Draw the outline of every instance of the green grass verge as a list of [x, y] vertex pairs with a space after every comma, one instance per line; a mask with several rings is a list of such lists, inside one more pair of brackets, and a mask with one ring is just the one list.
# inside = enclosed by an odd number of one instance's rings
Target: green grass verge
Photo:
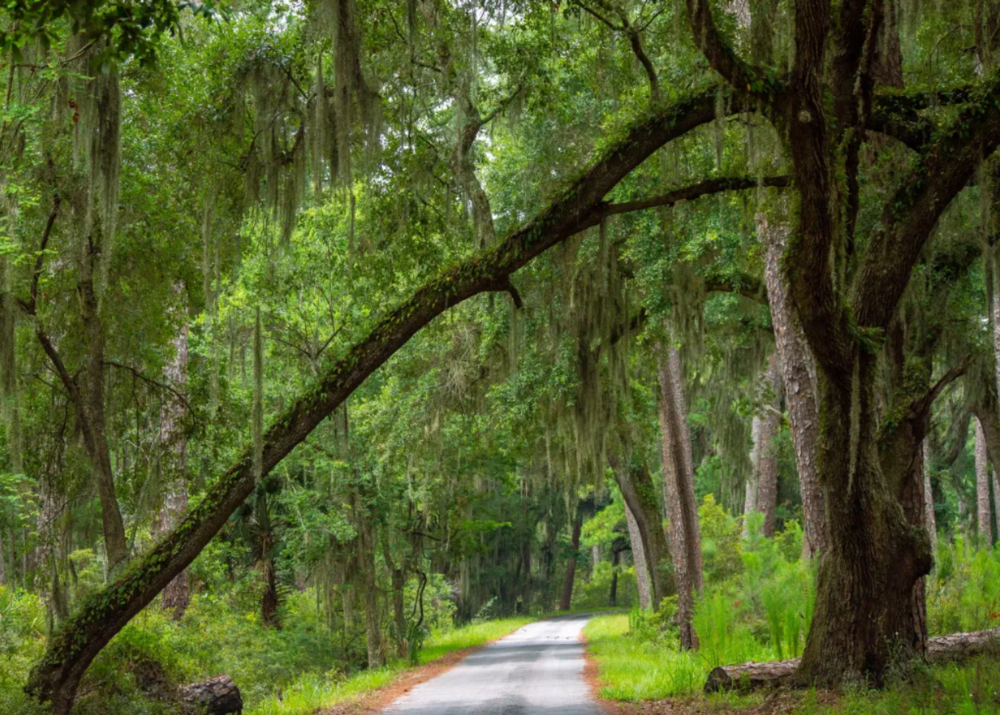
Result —
[[[795, 715], [930, 715], [934, 713], [946, 713], [958, 715], [1000, 715], [1000, 657], [982, 657], [957, 664], [943, 664], [928, 667], [918, 664], [894, 677], [885, 689], [877, 690], [861, 687], [847, 688], [837, 694], [803, 691], [792, 693]], [[590, 654], [597, 662], [602, 698], [618, 701], [658, 700], [673, 697], [692, 698], [692, 705], [703, 698], [702, 691], [709, 669], [706, 659], [696, 653], [683, 653], [666, 643], [646, 640], [629, 633], [628, 615], [608, 615], [595, 618], [584, 628]], [[764, 694], [757, 693], [746, 696], [730, 693], [705, 697], [719, 712], [734, 711], [763, 704]]]
[[[334, 681], [312, 674], [303, 677], [284, 690], [280, 697], [271, 696], [245, 711], [247, 715], [306, 715], [320, 708], [331, 707], [339, 703], [356, 698], [392, 683], [398, 675], [407, 668], [400, 660], [377, 670], [368, 670], [339, 681]], [[419, 654], [420, 664], [429, 663], [455, 651], [481, 646], [507, 635], [537, 619], [528, 617], [495, 620], [473, 624], [442, 633], [431, 634]]]
[[598, 665], [599, 678], [603, 685], [600, 692], [602, 698], [619, 701], [633, 701], [663, 698], [694, 693], [704, 684], [708, 669], [695, 654], [679, 652], [662, 644], [629, 636], [629, 618], [627, 614], [600, 615], [590, 621], [584, 629], [588, 644], [588, 650]]

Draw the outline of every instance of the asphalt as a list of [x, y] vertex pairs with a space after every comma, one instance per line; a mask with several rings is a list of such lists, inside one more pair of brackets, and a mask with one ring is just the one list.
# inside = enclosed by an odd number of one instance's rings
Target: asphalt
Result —
[[550, 715], [602, 715], [603, 711], [591, 697], [584, 679], [584, 649], [579, 637], [589, 615], [560, 617], [530, 624], [501, 640], [470, 655], [449, 671], [416, 687], [383, 710], [383, 715]]

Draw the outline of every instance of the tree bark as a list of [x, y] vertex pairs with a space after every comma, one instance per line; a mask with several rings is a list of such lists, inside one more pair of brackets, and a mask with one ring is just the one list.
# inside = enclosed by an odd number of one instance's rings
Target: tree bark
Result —
[[662, 455], [664, 471], [664, 499], [670, 522], [671, 546], [678, 597], [677, 619], [680, 630], [680, 643], [683, 648], [694, 649], [698, 647], [698, 639], [692, 624], [695, 596], [700, 593], [702, 585], [702, 562], [700, 536], [695, 495], [690, 440], [683, 389], [683, 374], [677, 349], [671, 345], [666, 351], [659, 344], [656, 349], [660, 387], [659, 416], [662, 435]]
[[114, 575], [128, 560], [128, 550], [124, 526], [116, 494], [106, 430], [106, 419], [104, 411], [104, 335], [99, 305], [94, 286], [93, 265], [100, 256], [87, 256], [82, 264], [87, 267], [78, 286], [82, 309], [82, 315], [87, 345], [87, 357], [85, 369], [86, 387], [83, 397], [80, 419], [88, 423], [88, 429], [84, 430], [86, 446], [95, 474], [101, 506], [102, 518], [110, 575]]
[[627, 503], [625, 503], [625, 510], [627, 526], [630, 540], [632, 557], [636, 574], [639, 605], [644, 610], [651, 610], [653, 598], [648, 566], [642, 540], [637, 521]]
[[922, 463], [924, 486], [924, 503], [925, 525], [931, 541], [931, 548], [932, 554], [936, 554], [937, 548], [937, 531], [933, 492], [931, 478], [930, 439], [925, 437], [922, 446]]
[[650, 586], [651, 608], [657, 610], [663, 598], [676, 592], [676, 585], [673, 575], [669, 570], [672, 563], [671, 553], [663, 527], [663, 520], [657, 503], [654, 484], [645, 465], [630, 465], [627, 469], [619, 467], [613, 463], [612, 469], [626, 505], [634, 519], [641, 544]]
[[[169, 458], [162, 506], [153, 525], [154, 536], [159, 537], [171, 531], [179, 522], [188, 508], [187, 475], [187, 438], [182, 425], [184, 407], [177, 399], [166, 401], [161, 411], [160, 440], [166, 447]], [[189, 328], [185, 325], [174, 340], [175, 357], [165, 370], [165, 381], [179, 391], [185, 389], [189, 354]], [[162, 608], [172, 611], [174, 620], [180, 620], [189, 604], [190, 594], [188, 570], [184, 569], [163, 589]]]
[[903, 477], [913, 471], [902, 467], [893, 484], [886, 478], [878, 445], [878, 422], [875, 392], [877, 357], [858, 348], [854, 354], [855, 369], [852, 377], [836, 383], [823, 373], [819, 378], [821, 421], [825, 427], [819, 454], [819, 472], [824, 486], [831, 543], [820, 564], [814, 616], [803, 655], [799, 677], [821, 685], [866, 678], [878, 685], [894, 658], [908, 658], [920, 645], [914, 605], [914, 586], [931, 568], [932, 560], [926, 531], [913, 529], [902, 507]]
[[[50, 703], [54, 711], [62, 715], [71, 708], [81, 676], [102, 648], [194, 558], [252, 492], [259, 477], [267, 474], [351, 394], [365, 379], [435, 317], [472, 296], [488, 291], [511, 290], [510, 275], [534, 258], [577, 232], [601, 222], [603, 197], [663, 144], [715, 119], [717, 88], [659, 109], [625, 133], [624, 138], [604, 152], [590, 169], [536, 218], [484, 253], [439, 274], [376, 324], [368, 336], [355, 344], [305, 396], [291, 403], [283, 415], [264, 435], [261, 476], [255, 471], [252, 445], [247, 447], [235, 464], [216, 481], [202, 500], [172, 532], [121, 577], [88, 602], [48, 642], [46, 654], [34, 668], [26, 688], [38, 701]], [[744, 111], [745, 105], [737, 98], [725, 105], [728, 112]]]
[[583, 513], [582, 505], [578, 505], [573, 523], [571, 538], [571, 552], [567, 561], [567, 567], [560, 603], [560, 610], [565, 611], [570, 610], [573, 590], [575, 583], [575, 576], [577, 564], [582, 527]]
[[612, 566], [611, 580], [609, 598], [609, 607], [613, 608], [617, 606], [618, 569], [620, 555], [619, 551], [612, 548], [611, 568]]
[[988, 466], [986, 439], [984, 432], [983, 422], [977, 417], [975, 429], [975, 445], [974, 454], [975, 458], [977, 509], [977, 532], [982, 546], [989, 546], [992, 542], [992, 530], [990, 504], [990, 482]]
[[[752, 476], [748, 484], [748, 498], [752, 485], [756, 485], [757, 493], [752, 503], [748, 503], [745, 513], [759, 512], [763, 514], [762, 535], [773, 538], [776, 523], [777, 473], [777, 451], [775, 441], [780, 426], [781, 412], [781, 394], [782, 384], [779, 361], [776, 354], [772, 353], [768, 365], [759, 382], [759, 410], [763, 413], [755, 416], [753, 435], [754, 439], [753, 449], [751, 454]], [[744, 536], [748, 535], [746, 522], [744, 528]]]
[[826, 509], [817, 471], [817, 453], [819, 430], [815, 367], [810, 349], [803, 333], [795, 307], [791, 300], [787, 278], [780, 269], [780, 260], [786, 248], [790, 228], [784, 223], [770, 224], [765, 214], [757, 214], [756, 221], [758, 237], [765, 249], [765, 280], [789, 417], [802, 501], [804, 538], [803, 549], [806, 556], [817, 556], [826, 549], [829, 541], [825, 515]]

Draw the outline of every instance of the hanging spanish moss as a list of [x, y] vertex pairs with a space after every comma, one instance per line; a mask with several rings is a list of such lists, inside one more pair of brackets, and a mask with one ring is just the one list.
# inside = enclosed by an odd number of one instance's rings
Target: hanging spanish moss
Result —
[[16, 473], [23, 473], [17, 387], [16, 340], [15, 334], [17, 311], [16, 302], [10, 292], [10, 273], [12, 269], [5, 255], [0, 257], [0, 401], [0, 415], [6, 430], [7, 446], [10, 457], [9, 471]]
[[95, 289], [99, 297], [103, 292], [111, 257], [119, 210], [121, 158], [121, 97], [116, 64], [106, 62], [94, 67], [103, 47], [98, 43], [87, 43], [83, 36], [75, 35], [67, 42], [67, 56], [75, 59], [68, 66], [85, 80], [73, 80], [68, 91], [77, 109], [73, 150], [75, 165], [86, 172], [86, 207], [79, 235], [81, 248], [90, 245], [96, 247], [100, 261], [95, 274]]
[[258, 482], [263, 474], [263, 392], [264, 388], [263, 371], [263, 346], [260, 310], [257, 306], [254, 326], [252, 363], [253, 381], [253, 395], [251, 420], [252, 424], [253, 459], [253, 468]]
[[320, 13], [322, 20], [332, 34], [334, 43], [334, 70], [335, 78], [334, 105], [336, 110], [337, 178], [342, 185], [348, 185], [352, 179], [350, 141], [352, 127], [359, 121], [364, 135], [364, 144], [370, 165], [376, 155], [381, 135], [381, 106], [379, 94], [370, 87], [363, 73], [361, 61], [361, 39], [357, 26], [355, 0], [325, 0], [324, 11]]

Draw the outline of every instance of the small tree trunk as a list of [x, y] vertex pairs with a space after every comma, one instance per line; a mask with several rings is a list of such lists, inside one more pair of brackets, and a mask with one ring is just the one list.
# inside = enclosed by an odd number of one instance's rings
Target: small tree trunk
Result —
[[573, 590], [575, 582], [575, 576], [577, 564], [582, 525], [583, 509], [578, 505], [574, 519], [571, 537], [571, 552], [568, 559], [566, 571], [560, 604], [560, 610], [565, 611], [570, 610]]
[[[77, 287], [81, 298], [82, 314], [87, 343], [86, 388], [82, 402], [82, 420], [86, 421], [85, 441], [97, 484], [101, 507], [103, 527], [110, 574], [114, 575], [128, 560], [128, 550], [124, 526], [116, 494], [107, 436], [104, 406], [104, 336], [97, 298], [94, 290], [93, 275], [86, 271]], [[92, 272], [94, 262], [100, 258], [90, 256], [82, 262]]]
[[998, 536], [998, 540], [1000, 540], [1000, 479], [998, 476], [996, 468], [994, 468], [992, 479], [991, 481], [993, 498], [994, 514], [996, 533]]
[[991, 544], [992, 533], [990, 503], [990, 483], [988, 467], [986, 439], [982, 422], [977, 416], [975, 431], [975, 448], [974, 452], [975, 460], [977, 504], [977, 528], [981, 545], [986, 546]]
[[691, 462], [690, 438], [686, 420], [686, 406], [683, 396], [683, 377], [678, 350], [672, 346], [666, 352], [658, 345], [658, 373], [661, 391], [659, 416], [661, 425], [664, 474], [664, 499], [670, 519], [671, 546], [678, 592], [678, 618], [681, 646], [689, 649], [698, 648], [698, 640], [692, 625], [695, 595], [700, 592], [702, 584], [702, 564], [699, 528], [693, 482], [693, 466]]
[[[165, 445], [169, 458], [163, 503], [152, 529], [154, 536], [159, 537], [174, 529], [188, 509], [186, 445], [187, 438], [182, 425], [184, 406], [176, 399], [165, 402], [161, 412], [160, 440]], [[186, 386], [187, 369], [189, 357], [189, 340], [188, 329], [185, 324], [173, 342], [176, 351], [174, 359], [164, 371], [166, 382], [180, 391]], [[190, 592], [188, 572], [186, 568], [171, 581], [163, 591], [162, 602], [163, 609], [172, 611], [174, 620], [180, 620], [189, 604]]]
[[759, 480], [758, 455], [761, 443], [762, 421], [761, 417], [755, 412], [752, 416], [751, 427], [751, 452], [750, 456], [751, 470], [747, 477], [745, 487], [744, 516], [742, 532], [744, 540], [748, 538], [750, 534], [751, 515], [758, 511], [757, 499], [759, 488]]
[[656, 610], [664, 597], [676, 592], [676, 585], [671, 575], [667, 570], [672, 562], [671, 552], [662, 525], [662, 520], [656, 498], [655, 487], [649, 474], [648, 468], [643, 464], [630, 466], [627, 471], [611, 464], [624, 499], [634, 518], [642, 545], [642, 554], [645, 558], [646, 566], [650, 581], [651, 607]]
[[636, 574], [639, 605], [644, 610], [650, 610], [652, 606], [652, 590], [649, 572], [641, 535], [636, 519], [626, 502], [625, 507], [626, 521], [630, 540], [632, 557]]
[[932, 553], [936, 554], [937, 546], [937, 531], [933, 492], [931, 478], [930, 439], [925, 437], [922, 446], [922, 465], [924, 485], [924, 510], [925, 526], [931, 541], [931, 547]]
[[611, 564], [612, 568], [611, 581], [609, 599], [609, 606], [613, 608], [617, 606], [618, 567], [620, 552], [613, 549], [612, 552]]
[[368, 666], [372, 670], [385, 664], [381, 640], [381, 626], [379, 617], [374, 554], [374, 526], [370, 515], [362, 513], [363, 509], [359, 509], [358, 517], [359, 521], [357, 538], [358, 560], [361, 574], [364, 602], [365, 625]]
[[790, 227], [783, 222], [770, 225], [765, 215], [758, 213], [756, 220], [758, 237], [765, 248], [765, 279], [789, 416], [803, 508], [804, 550], [806, 556], [814, 556], [825, 550], [829, 541], [826, 520], [826, 507], [818, 476], [817, 461], [819, 434], [819, 415], [814, 361], [791, 297], [787, 278], [780, 268], [780, 261], [786, 247]]
[[781, 413], [781, 397], [782, 383], [780, 373], [780, 367], [776, 354], [772, 355], [761, 386], [764, 396], [764, 413], [761, 417], [760, 440], [754, 466], [758, 476], [757, 508], [764, 516], [762, 531], [764, 536], [773, 537], [776, 525], [777, 474], [777, 451], [775, 442], [780, 425]]

